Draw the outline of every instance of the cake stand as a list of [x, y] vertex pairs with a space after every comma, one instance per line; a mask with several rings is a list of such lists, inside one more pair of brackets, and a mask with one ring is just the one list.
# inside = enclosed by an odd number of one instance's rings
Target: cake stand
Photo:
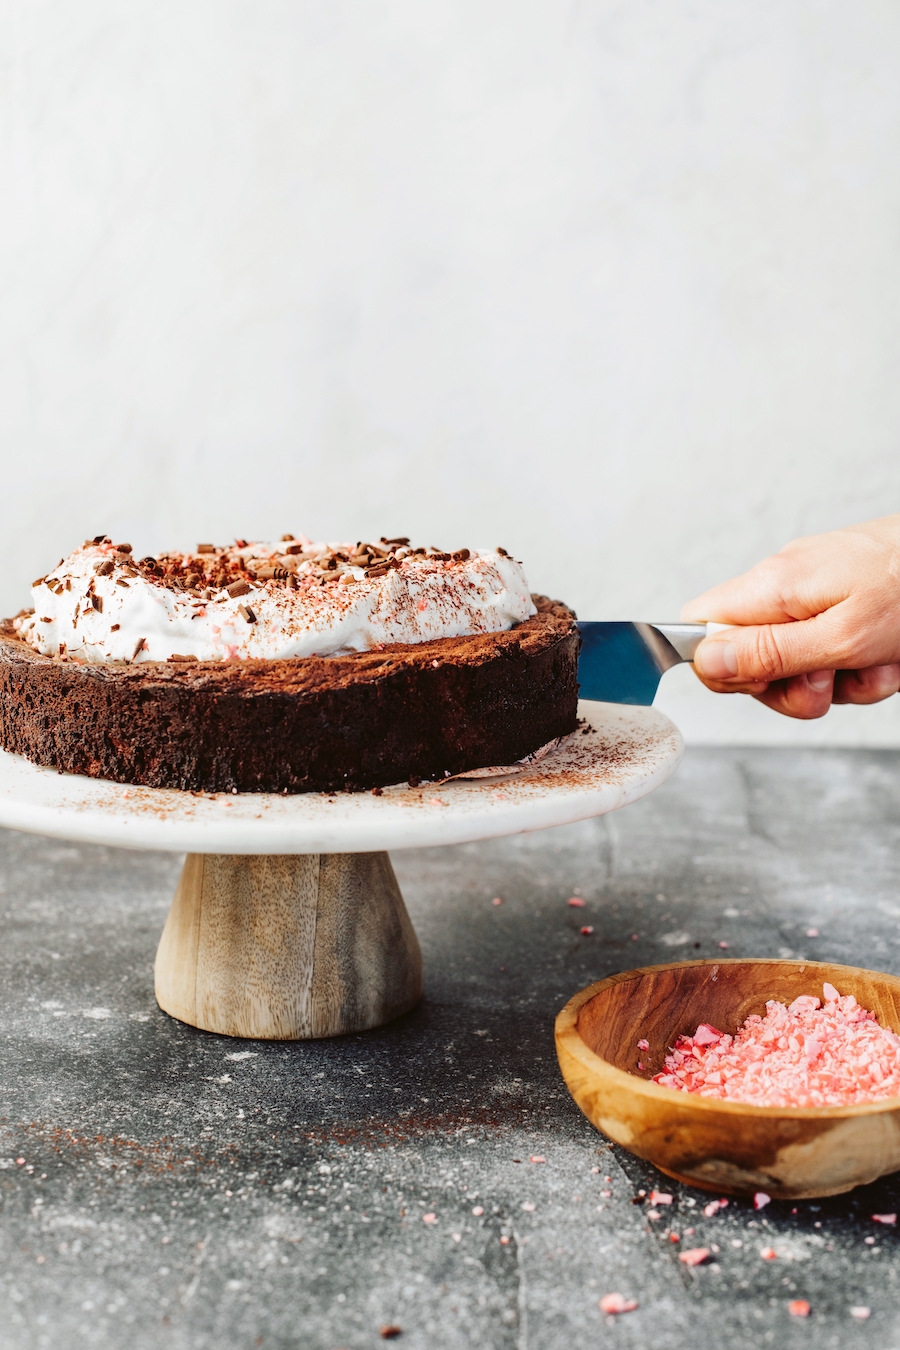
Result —
[[666, 717], [652, 708], [585, 702], [578, 706], [583, 725], [543, 759], [519, 771], [412, 787], [398, 784], [381, 792], [285, 795], [204, 793], [130, 786], [61, 773], [0, 750], [0, 826], [102, 845], [188, 853], [155, 959], [155, 989], [160, 1007], [181, 1021], [212, 1032], [247, 1038], [304, 1039], [356, 1032], [378, 1026], [415, 1006], [422, 992], [422, 955], [386, 850], [465, 842], [556, 826], [613, 811], [651, 792], [670, 776], [683, 752], [680, 734]]

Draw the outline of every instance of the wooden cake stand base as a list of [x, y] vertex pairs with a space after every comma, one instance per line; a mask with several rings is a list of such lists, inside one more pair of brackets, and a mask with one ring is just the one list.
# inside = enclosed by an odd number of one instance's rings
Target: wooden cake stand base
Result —
[[161, 939], [155, 962], [155, 989], [159, 1006], [175, 1018], [205, 1030], [236, 1037], [267, 1039], [306, 1039], [357, 1032], [378, 1026], [414, 1007], [423, 992], [421, 951], [386, 851], [350, 854], [262, 855], [188, 854]]
[[422, 992], [420, 949], [385, 850], [452, 844], [563, 825], [618, 809], [654, 790], [671, 775], [684, 749], [677, 728], [653, 708], [581, 702], [581, 727], [542, 759], [514, 775], [385, 788], [382, 793], [239, 794], [152, 789], [63, 774], [0, 750], [0, 826], [85, 842], [188, 854], [156, 958], [156, 994], [162, 1009], [197, 1028], [237, 1037], [300, 1039], [352, 1033], [380, 1025], [413, 1007]]

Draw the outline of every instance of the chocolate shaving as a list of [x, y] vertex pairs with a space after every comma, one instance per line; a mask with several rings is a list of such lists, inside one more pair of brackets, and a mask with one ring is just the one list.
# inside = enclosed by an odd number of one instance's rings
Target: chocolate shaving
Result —
[[198, 658], [194, 655], [176, 654], [171, 654], [168, 659], [171, 662], [197, 662]]
[[39, 586], [45, 583], [46, 579], [45, 577], [41, 577], [32, 582], [32, 586], [35, 587]]
[[509, 557], [510, 555], [506, 549], [502, 547], [498, 546], [495, 551], [502, 556]]
[[215, 545], [211, 544], [199, 544], [197, 547], [197, 554], [208, 554], [215, 553], [217, 550]]
[[189, 590], [192, 590], [196, 588], [201, 579], [197, 573], [191, 572], [184, 578], [184, 587]]
[[467, 547], [462, 549], [458, 550], [452, 554], [452, 559], [455, 561], [466, 561], [470, 556], [470, 551]]
[[116, 552], [120, 553], [129, 554], [132, 552], [132, 545], [128, 543], [122, 543], [114, 546]]
[[110, 631], [112, 632], [120, 630], [120, 624], [116, 623], [116, 624], [111, 625]]
[[226, 588], [228, 595], [234, 598], [250, 593], [251, 587], [244, 579], [238, 579]]
[[111, 559], [107, 559], [100, 562], [95, 568], [95, 574], [103, 576], [110, 575], [114, 569], [114, 564]]
[[238, 613], [250, 624], [257, 622], [255, 612], [249, 606], [239, 605], [238, 608]]
[[91, 596], [93, 608], [97, 611], [101, 613], [103, 612], [103, 600], [101, 596], [95, 594]]
[[134, 661], [139, 653], [145, 645], [145, 639], [142, 638], [138, 640], [133, 653], [132, 654], [131, 660]]
[[95, 537], [90, 542], [94, 545], [99, 545], [109, 538], [107, 534], [101, 534]]

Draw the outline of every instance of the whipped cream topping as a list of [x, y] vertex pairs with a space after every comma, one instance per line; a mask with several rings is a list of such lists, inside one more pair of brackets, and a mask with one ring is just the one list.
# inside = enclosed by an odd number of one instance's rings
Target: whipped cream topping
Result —
[[501, 549], [444, 553], [435, 549], [411, 549], [406, 538], [354, 545], [316, 543], [302, 536], [273, 543], [237, 543], [227, 548], [201, 544], [194, 553], [168, 553], [135, 561], [130, 547], [101, 536], [84, 544], [33, 585], [34, 611], [13, 621], [19, 636], [44, 655], [85, 663], [286, 658], [333, 655], [507, 629], [536, 613], [521, 565]]

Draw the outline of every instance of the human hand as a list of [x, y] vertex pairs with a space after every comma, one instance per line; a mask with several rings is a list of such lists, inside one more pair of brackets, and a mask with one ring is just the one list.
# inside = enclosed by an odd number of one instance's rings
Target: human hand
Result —
[[832, 703], [876, 703], [900, 690], [900, 514], [860, 525], [794, 541], [738, 578], [711, 589], [682, 608], [682, 621], [734, 624], [738, 626], [705, 639], [695, 653], [694, 668], [703, 682], [715, 692], [744, 692], [787, 716], [810, 718], [822, 717]]

